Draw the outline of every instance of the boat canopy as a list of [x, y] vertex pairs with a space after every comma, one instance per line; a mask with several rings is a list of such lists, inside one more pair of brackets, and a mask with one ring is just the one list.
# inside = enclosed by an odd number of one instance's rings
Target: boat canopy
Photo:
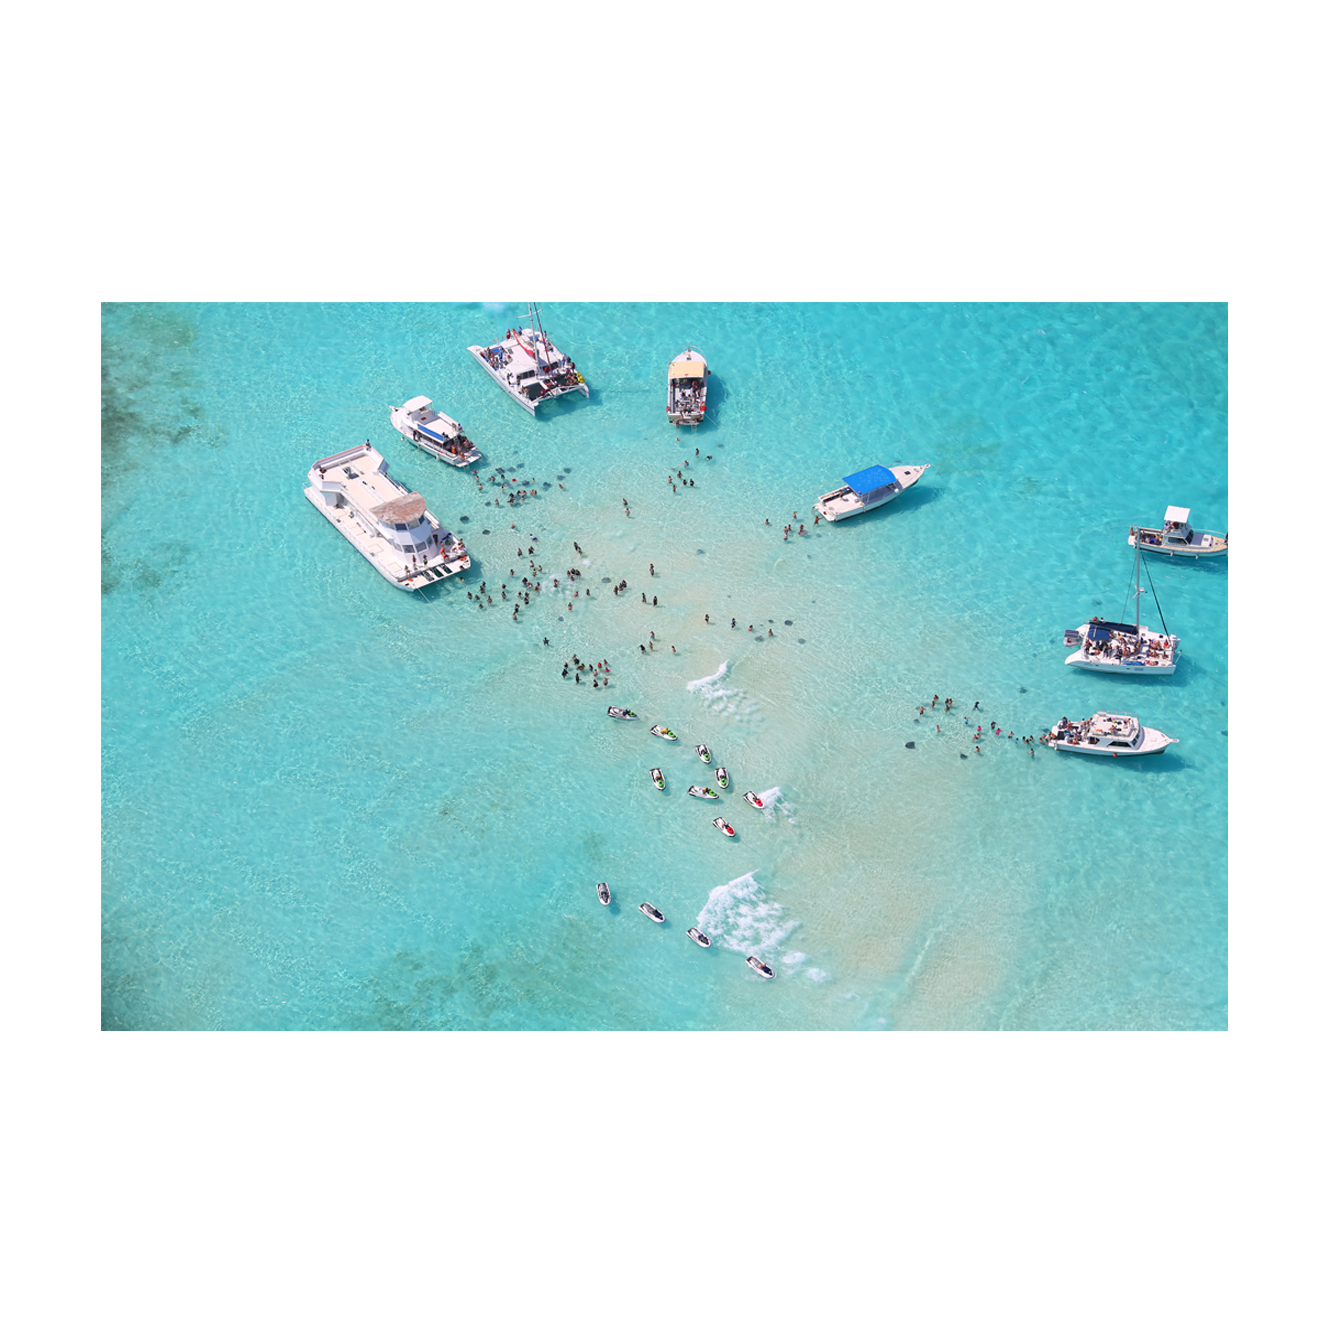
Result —
[[377, 506], [371, 510], [373, 517], [384, 522], [407, 522], [416, 520], [424, 514], [426, 509], [426, 500], [418, 493], [413, 492], [404, 496], [386, 502]]
[[420, 410], [431, 405], [431, 399], [425, 396], [417, 396], [404, 403], [401, 410], [408, 412]]
[[1127, 624], [1102, 621], [1088, 625], [1086, 636], [1091, 641], [1100, 642], [1109, 640], [1112, 633], [1117, 632], [1135, 636], [1138, 632], [1137, 626], [1133, 624]]
[[845, 483], [857, 494], [863, 497], [870, 497], [875, 493], [897, 483], [896, 478], [891, 470], [878, 463], [857, 473], [843, 478]]
[[1169, 506], [1166, 511], [1165, 516], [1165, 522], [1175, 522], [1186, 525], [1189, 519], [1190, 509], [1174, 506]]
[[699, 359], [687, 360], [679, 359], [670, 364], [668, 377], [672, 379], [687, 378], [702, 378], [705, 370], [705, 363]]

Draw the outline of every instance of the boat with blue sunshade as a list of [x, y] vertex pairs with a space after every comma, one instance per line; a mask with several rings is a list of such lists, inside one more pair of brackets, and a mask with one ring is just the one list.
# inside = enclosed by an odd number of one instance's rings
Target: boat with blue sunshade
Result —
[[462, 467], [481, 460], [482, 454], [465, 435], [460, 423], [433, 409], [431, 399], [419, 395], [398, 407], [390, 407], [390, 421], [401, 434], [422, 450], [455, 467]]
[[824, 520], [833, 522], [868, 511], [896, 499], [919, 480], [931, 464], [895, 464], [889, 468], [878, 463], [844, 478], [844, 487], [820, 497], [813, 506]]

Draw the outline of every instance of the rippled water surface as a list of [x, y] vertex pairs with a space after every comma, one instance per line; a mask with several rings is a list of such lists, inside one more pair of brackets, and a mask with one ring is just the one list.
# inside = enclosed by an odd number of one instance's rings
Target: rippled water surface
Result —
[[[466, 355], [513, 324], [524, 306], [384, 305], [108, 305], [103, 322], [103, 1025], [139, 1029], [1225, 1028], [1227, 1024], [1227, 563], [1151, 563], [1153, 589], [1183, 657], [1173, 678], [1148, 681], [1084, 674], [1063, 666], [1062, 630], [1095, 615], [1131, 618], [1128, 528], [1182, 504], [1201, 528], [1227, 530], [1227, 318], [1220, 305], [547, 305], [543, 321], [593, 387], [526, 415]], [[414, 596], [388, 585], [302, 497], [311, 462], [368, 438], [473, 551], [471, 574]], [[1125, 709], [1182, 741], [1161, 757], [1104, 763], [1009, 741], [1102, 708]], [[462, 422], [485, 454], [478, 481], [413, 450], [388, 424], [388, 407], [420, 393]], [[812, 501], [866, 464], [929, 461], [925, 479], [895, 504], [833, 527], [812, 525]], [[682, 434], [664, 420], [665, 365], [689, 343], [709, 358], [713, 421]], [[693, 750], [704, 741], [731, 778], [718, 804], [688, 798], [688, 784], [716, 783]], [[572, 655], [612, 665], [608, 691], [560, 673]], [[546, 587], [512, 620], [512, 588], [524, 575]], [[537, 496], [509, 507], [498, 469]], [[753, 951], [778, 971], [765, 981], [743, 964]], [[610, 722], [606, 705], [632, 706], [640, 722]], [[703, 951], [684, 936], [699, 921], [715, 945]], [[657, 926], [636, 909], [647, 899], [668, 916]], [[710, 823], [720, 812], [739, 833], [728, 841]], [[1148, 581], [1141, 618], [1160, 626]], [[651, 723], [671, 726], [677, 745], [650, 736]], [[567, 569], [583, 571], [569, 609]]]

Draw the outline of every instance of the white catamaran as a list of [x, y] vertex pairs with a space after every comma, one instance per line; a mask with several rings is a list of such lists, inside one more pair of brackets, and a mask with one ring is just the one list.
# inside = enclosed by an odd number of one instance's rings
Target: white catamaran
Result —
[[425, 499], [388, 475], [387, 461], [367, 443], [318, 461], [310, 468], [305, 496], [387, 580], [404, 589], [416, 590], [471, 567], [464, 543], [443, 528], [427, 508]]
[[1077, 649], [1064, 660], [1067, 665], [1093, 671], [1150, 677], [1174, 674], [1177, 665], [1179, 637], [1168, 634], [1166, 624], [1162, 633], [1155, 633], [1141, 624], [1139, 605], [1142, 588], [1139, 582], [1141, 570], [1140, 546], [1137, 546], [1133, 582], [1135, 587], [1136, 617], [1134, 624], [1106, 621], [1096, 618], [1064, 634], [1064, 645], [1077, 644]]
[[540, 309], [528, 302], [527, 327], [506, 330], [504, 338], [488, 346], [471, 345], [467, 348], [477, 362], [512, 399], [534, 416], [538, 404], [570, 392], [579, 392], [589, 398], [589, 388], [574, 362], [556, 348], [545, 333], [540, 322]]

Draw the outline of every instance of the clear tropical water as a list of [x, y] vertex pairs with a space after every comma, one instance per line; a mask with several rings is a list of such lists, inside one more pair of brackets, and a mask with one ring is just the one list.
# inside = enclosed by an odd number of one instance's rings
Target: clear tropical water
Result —
[[[1227, 530], [1227, 317], [1217, 305], [548, 305], [543, 321], [593, 386], [530, 417], [501, 394], [464, 351], [516, 322], [517, 305], [109, 305], [104, 312], [103, 581], [104, 1027], [148, 1029], [1226, 1028], [1227, 1022], [1227, 566], [1153, 562], [1152, 582], [1183, 659], [1173, 678], [1147, 681], [1084, 674], [1063, 666], [1062, 630], [1091, 616], [1131, 617], [1128, 527], [1183, 504], [1199, 527]], [[387, 584], [302, 497], [310, 463], [367, 437], [473, 550], [472, 573], [415, 596]], [[1101, 708], [1123, 708], [1182, 740], [1162, 757], [1105, 764], [1008, 741]], [[388, 424], [387, 407], [422, 392], [463, 423], [484, 452], [482, 484], [413, 450]], [[896, 504], [834, 527], [812, 526], [812, 500], [871, 462], [931, 462], [926, 478]], [[690, 342], [709, 357], [713, 423], [680, 433], [664, 421], [665, 364]], [[583, 595], [540, 593], [514, 622], [497, 588], [578, 565]], [[732, 777], [719, 805], [688, 799], [703, 740]], [[572, 653], [613, 665], [608, 692], [560, 675]], [[511, 508], [486, 479], [501, 467], [540, 496]], [[742, 963], [753, 951], [779, 971], [766, 982]], [[699, 920], [716, 944], [703, 952], [684, 935]], [[640, 712], [637, 725], [607, 720], [611, 702]], [[975, 721], [1004, 729], [973, 751]], [[681, 735], [671, 747], [646, 732], [657, 721]], [[727, 841], [709, 823], [719, 810], [739, 832]], [[646, 899], [668, 916], [658, 927], [636, 910]], [[765, 795], [765, 815], [741, 802], [745, 788]], [[1141, 617], [1160, 627], [1148, 584]], [[468, 599], [484, 578], [493, 607]]]

